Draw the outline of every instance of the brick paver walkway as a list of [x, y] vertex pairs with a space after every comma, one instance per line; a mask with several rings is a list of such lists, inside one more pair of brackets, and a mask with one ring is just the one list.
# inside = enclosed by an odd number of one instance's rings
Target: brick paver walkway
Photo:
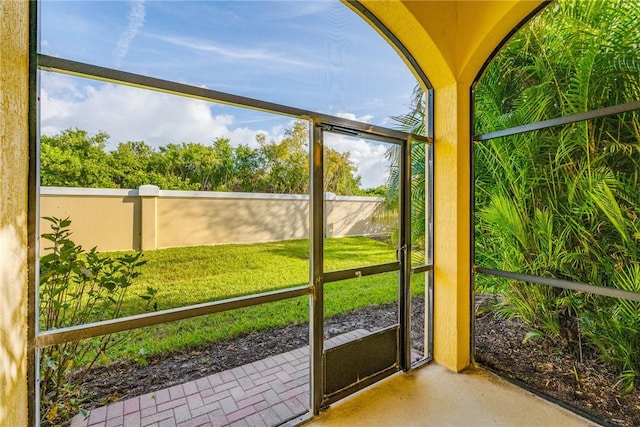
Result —
[[[235, 426], [271, 426], [283, 423], [306, 412], [309, 406], [309, 347], [304, 347], [192, 381], [94, 409], [85, 417], [78, 415], [71, 421], [71, 427], [143, 427], [150, 426], [165, 427], [172, 426], [185, 427], [230, 425]], [[328, 348], [368, 335], [368, 331], [360, 329], [332, 338], [324, 343]]]

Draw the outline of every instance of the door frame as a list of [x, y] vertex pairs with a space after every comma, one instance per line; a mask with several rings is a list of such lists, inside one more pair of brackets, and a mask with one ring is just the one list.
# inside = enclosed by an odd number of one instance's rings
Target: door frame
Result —
[[[412, 273], [411, 260], [411, 145], [415, 136], [408, 134], [399, 137], [397, 133], [372, 133], [327, 120], [319, 121], [311, 120], [310, 125], [310, 215], [310, 282], [312, 291], [310, 297], [310, 351], [312, 410], [314, 415], [319, 413], [320, 409], [385, 377], [401, 370], [408, 371], [411, 367], [411, 353], [410, 320], [411, 314], [410, 277]], [[399, 149], [399, 240], [397, 245], [398, 261], [387, 263], [329, 272], [324, 270], [324, 218], [325, 214], [324, 191], [324, 136], [325, 132], [347, 135], [351, 137], [359, 137], [397, 145]], [[324, 283], [382, 273], [398, 271], [398, 301], [399, 309], [397, 326], [396, 353], [395, 364], [352, 384], [346, 388], [330, 395], [325, 394], [326, 366], [324, 342]], [[381, 332], [389, 332], [388, 328]]]

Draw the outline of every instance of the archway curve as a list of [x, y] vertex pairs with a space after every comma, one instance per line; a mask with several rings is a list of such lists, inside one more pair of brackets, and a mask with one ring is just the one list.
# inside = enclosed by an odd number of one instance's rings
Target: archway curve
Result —
[[435, 361], [453, 371], [460, 371], [472, 363], [471, 256], [472, 252], [471, 227], [472, 166], [471, 161], [471, 93], [472, 83], [494, 51], [511, 32], [543, 4], [543, 0], [477, 1], [386, 1], [362, 0], [361, 2], [402, 44], [426, 73], [433, 87], [434, 109], [434, 224], [434, 269], [433, 356]]
[[[455, 84], [471, 84], [496, 49], [516, 29], [544, 4], [543, 0], [471, 1], [387, 1], [363, 0], [359, 2], [374, 15], [400, 42], [415, 61], [418, 67], [422, 69], [435, 89]], [[407, 57], [402, 55], [409, 67], [415, 74], [415, 70]], [[375, 27], [371, 20], [364, 16], [365, 20]], [[392, 41], [382, 32], [383, 36], [393, 45]]]

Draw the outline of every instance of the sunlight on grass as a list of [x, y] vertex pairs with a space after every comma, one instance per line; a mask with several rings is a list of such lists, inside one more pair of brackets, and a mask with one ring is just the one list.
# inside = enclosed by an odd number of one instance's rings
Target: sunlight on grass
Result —
[[[127, 314], [136, 314], [139, 309], [139, 300], [135, 294], [141, 293], [148, 285], [158, 289], [156, 301], [159, 309], [165, 309], [304, 285], [309, 281], [309, 240], [302, 239], [259, 244], [207, 246], [164, 249], [145, 252], [144, 258], [148, 263], [141, 268], [141, 276], [137, 279], [127, 300], [124, 309]], [[364, 237], [351, 237], [339, 239], [327, 239], [325, 252], [328, 268], [334, 271], [354, 266], [354, 254], [357, 254], [357, 265], [368, 265], [394, 261], [394, 254], [388, 244]]]
[[[137, 279], [124, 305], [125, 315], [138, 314], [141, 300], [135, 296], [151, 285], [158, 289], [156, 301], [159, 310], [304, 285], [308, 284], [309, 270], [309, 240], [303, 239], [259, 244], [174, 248], [145, 252], [146, 265], [142, 266], [142, 275]], [[111, 356], [132, 358], [188, 348], [229, 337], [289, 324], [308, 322], [308, 297], [302, 297], [145, 328], [120, 346]], [[337, 282], [325, 285], [325, 315], [330, 316], [364, 307], [396, 301], [398, 293], [398, 273], [389, 273]], [[364, 237], [325, 240], [327, 267], [333, 270], [348, 268], [354, 265], [354, 253], [358, 256], [356, 265], [368, 265], [394, 261], [395, 253], [388, 244]], [[413, 294], [424, 294], [424, 283], [412, 283]]]

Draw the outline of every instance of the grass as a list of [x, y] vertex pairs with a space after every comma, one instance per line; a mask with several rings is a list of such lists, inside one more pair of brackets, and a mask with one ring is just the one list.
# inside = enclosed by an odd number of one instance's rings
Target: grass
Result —
[[[303, 239], [259, 244], [174, 248], [145, 252], [147, 264], [142, 267], [142, 274], [133, 285], [123, 306], [123, 316], [140, 313], [141, 301], [136, 295], [142, 293], [149, 285], [159, 290], [155, 300], [159, 310], [298, 286], [307, 284], [309, 279], [309, 240]], [[193, 347], [225, 338], [265, 329], [308, 321], [308, 296], [149, 327], [135, 333], [115, 349], [111, 357], [134, 358]], [[383, 304], [397, 300], [398, 286], [398, 274], [395, 272], [325, 284], [325, 316], [331, 316], [371, 305]], [[325, 270], [335, 270], [395, 261], [395, 249], [386, 243], [363, 237], [350, 237], [325, 240]], [[424, 292], [424, 275], [416, 275], [413, 288], [416, 295]]]

